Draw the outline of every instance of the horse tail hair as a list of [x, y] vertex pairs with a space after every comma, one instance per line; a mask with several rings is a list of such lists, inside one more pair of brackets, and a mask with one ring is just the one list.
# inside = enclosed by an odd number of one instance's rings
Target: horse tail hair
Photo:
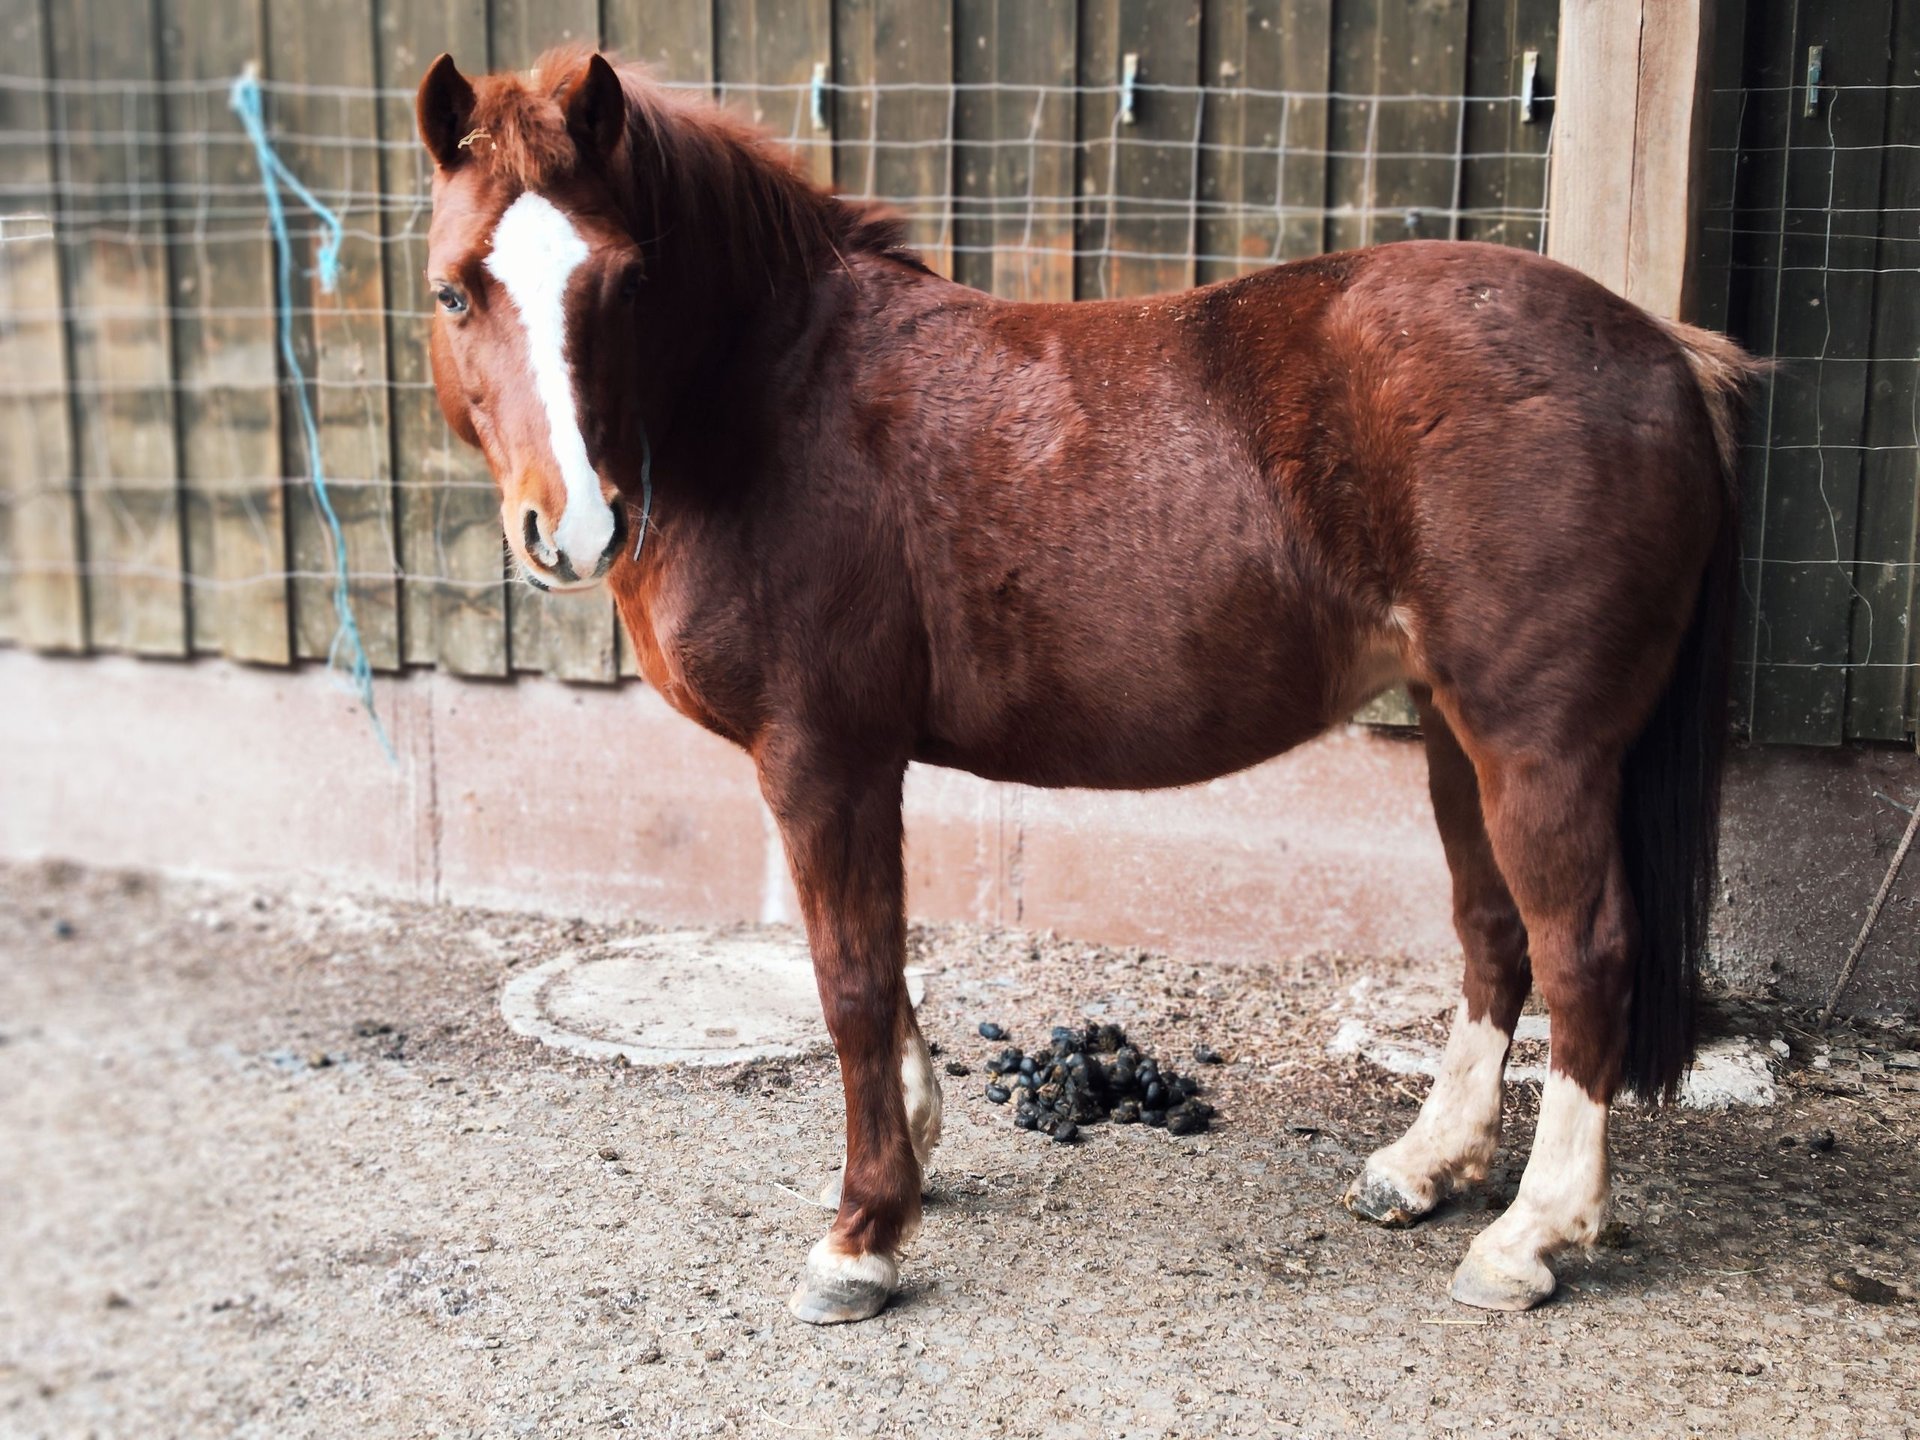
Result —
[[1737, 565], [1737, 478], [1738, 438], [1746, 386], [1767, 367], [1722, 335], [1663, 320], [1685, 357], [1710, 422], [1722, 502], [1720, 523], [1670, 678], [1645, 728], [1626, 753], [1621, 796], [1621, 840], [1628, 884], [1640, 928], [1629, 1019], [1624, 1083], [1647, 1101], [1673, 1100], [1696, 1046], [1696, 1003], [1717, 874], [1720, 785], [1727, 737]]
[[1749, 354], [1732, 339], [1713, 331], [1657, 317], [1657, 323], [1681, 349], [1708, 412], [1726, 493], [1730, 499], [1737, 493], [1738, 430], [1745, 413], [1744, 399], [1752, 381], [1771, 372], [1774, 362]]

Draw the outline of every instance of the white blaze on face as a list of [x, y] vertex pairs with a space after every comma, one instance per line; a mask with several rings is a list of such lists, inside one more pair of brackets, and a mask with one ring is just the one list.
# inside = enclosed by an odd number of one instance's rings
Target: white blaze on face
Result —
[[566, 348], [565, 298], [570, 275], [588, 258], [589, 248], [565, 214], [544, 197], [528, 191], [510, 204], [497, 224], [485, 267], [506, 291], [520, 317], [526, 335], [533, 378], [548, 422], [551, 448], [565, 485], [566, 505], [553, 530], [552, 542], [585, 579], [610, 544], [616, 524], [589, 459], [578, 419]]

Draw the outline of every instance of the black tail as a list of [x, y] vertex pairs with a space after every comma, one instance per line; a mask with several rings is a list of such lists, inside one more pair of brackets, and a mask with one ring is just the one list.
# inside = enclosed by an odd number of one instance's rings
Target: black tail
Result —
[[1720, 783], [1728, 726], [1728, 706], [1737, 573], [1736, 436], [1741, 392], [1748, 378], [1763, 367], [1721, 336], [1669, 324], [1693, 369], [1713, 427], [1725, 499], [1722, 522], [1667, 689], [1624, 763], [1620, 826], [1625, 868], [1640, 930], [1625, 1062], [1625, 1084], [1644, 1099], [1672, 1099], [1694, 1055], [1697, 990], [1717, 872]]

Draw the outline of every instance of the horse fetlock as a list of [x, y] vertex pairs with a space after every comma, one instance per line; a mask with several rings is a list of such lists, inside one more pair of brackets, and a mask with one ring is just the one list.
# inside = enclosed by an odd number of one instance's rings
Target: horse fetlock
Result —
[[1406, 1136], [1370, 1156], [1360, 1176], [1356, 1178], [1345, 1196], [1346, 1207], [1354, 1214], [1390, 1226], [1408, 1226], [1434, 1209], [1442, 1200], [1485, 1178], [1498, 1144], [1497, 1123], [1470, 1134], [1458, 1133], [1439, 1139], [1429, 1133], [1423, 1117]]
[[869, 1318], [883, 1309], [898, 1283], [899, 1267], [894, 1257], [878, 1253], [852, 1254], [840, 1249], [831, 1233], [817, 1242], [810, 1252], [799, 1284], [789, 1299], [789, 1308], [796, 1318], [811, 1324], [849, 1323]]

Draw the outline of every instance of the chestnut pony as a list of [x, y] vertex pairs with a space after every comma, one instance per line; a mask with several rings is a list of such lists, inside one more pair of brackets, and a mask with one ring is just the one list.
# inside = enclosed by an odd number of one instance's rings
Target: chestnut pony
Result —
[[787, 849], [845, 1090], [848, 1135], [836, 1220], [808, 1257], [791, 1309], [814, 1323], [869, 1317], [894, 1289], [940, 1120], [940, 1094], [904, 983], [902, 773], [915, 760], [1024, 784], [1138, 789], [1189, 784], [1255, 764], [1340, 723], [1371, 695], [1403, 681], [1419, 708], [1466, 972], [1441, 1074], [1407, 1135], [1371, 1156], [1345, 1199], [1358, 1216], [1405, 1225], [1486, 1172], [1500, 1135], [1503, 1060], [1531, 982], [1550, 1007], [1552, 1065], [1518, 1200], [1472, 1243], [1451, 1284], [1467, 1305], [1524, 1309], [1552, 1293], [1551, 1256], [1595, 1237], [1607, 1197], [1606, 1111], [1618, 1090], [1670, 1094], [1692, 1055], [1691, 1009], [1714, 863], [1734, 566], [1733, 413], [1752, 363], [1726, 339], [1652, 317], [1573, 271], [1528, 252], [1471, 243], [1407, 243], [1301, 261], [1181, 294], [1098, 303], [1010, 304], [929, 273], [887, 216], [816, 190], [740, 121], [593, 54], [554, 52], [531, 73], [468, 80], [442, 55], [418, 92], [418, 126], [436, 165], [429, 265], [434, 380], [450, 426], [482, 449], [501, 487], [506, 540], [529, 581], [555, 590], [608, 582], [646, 678], [678, 710], [749, 752]]

